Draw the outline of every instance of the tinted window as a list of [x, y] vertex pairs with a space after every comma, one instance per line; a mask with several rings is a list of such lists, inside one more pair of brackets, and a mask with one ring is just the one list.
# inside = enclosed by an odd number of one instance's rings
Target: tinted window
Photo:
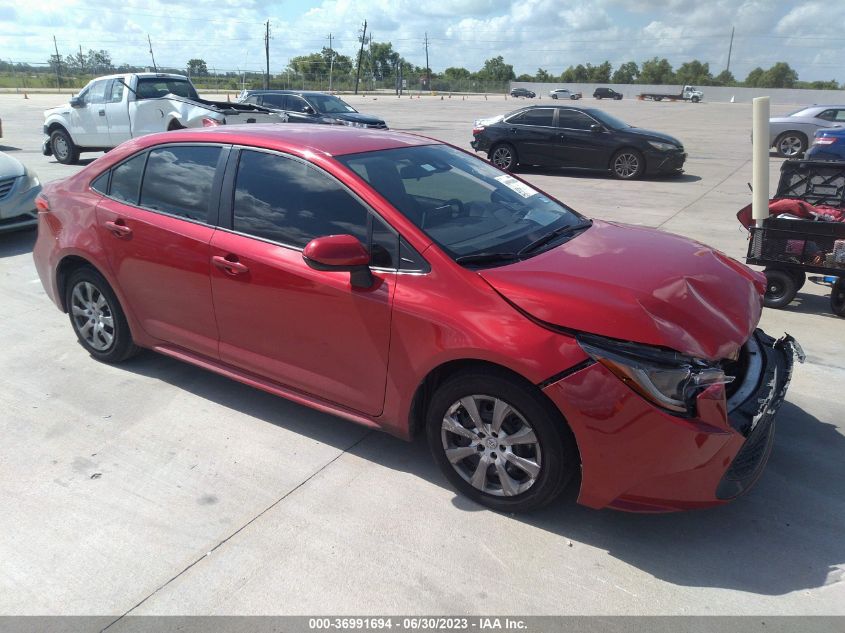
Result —
[[141, 206], [198, 221], [207, 222], [211, 199], [212, 187], [221, 148], [213, 146], [169, 146], [150, 151], [141, 192]]
[[367, 209], [332, 178], [305, 163], [277, 155], [244, 150], [241, 154], [236, 181], [233, 210], [233, 230], [292, 246], [303, 247], [314, 237], [336, 234], [351, 234], [367, 245]]
[[135, 205], [138, 203], [138, 198], [140, 185], [146, 159], [146, 153], [142, 153], [119, 165], [112, 170], [112, 177], [110, 189], [110, 196], [116, 199]]
[[124, 84], [117, 80], [114, 79], [108, 92], [106, 101], [110, 103], [121, 102], [123, 98], [123, 95], [125, 87]]
[[581, 130], [589, 130], [591, 126], [596, 123], [594, 120], [582, 113], [574, 110], [559, 110], [558, 127], [563, 128]]
[[541, 108], [535, 109], [527, 110], [518, 115], [518, 120], [514, 118], [508, 120], [511, 123], [517, 123], [526, 125], [547, 126], [552, 126], [554, 111], [550, 108]]
[[284, 97], [287, 95], [277, 94], [267, 94], [262, 96], [262, 105], [274, 107], [278, 108], [282, 108], [284, 101]]
[[399, 235], [389, 228], [385, 223], [375, 216], [371, 216], [372, 220], [372, 229], [370, 241], [371, 265], [382, 268], [396, 268], [396, 262], [398, 261], [399, 245]]
[[306, 112], [306, 108], [309, 107], [307, 103], [303, 98], [293, 95], [289, 95], [287, 101], [286, 110], [297, 112]]
[[107, 170], [106, 172], [94, 180], [91, 184], [91, 188], [96, 191], [103, 194], [107, 194], [108, 190], [108, 181], [109, 173]]
[[815, 117], [824, 120], [831, 121], [835, 120], [836, 110], [830, 109], [822, 112]]
[[136, 89], [137, 99], [159, 98], [171, 94], [192, 99], [198, 99], [198, 95], [192, 84], [186, 79], [152, 77], [138, 78], [138, 83]]

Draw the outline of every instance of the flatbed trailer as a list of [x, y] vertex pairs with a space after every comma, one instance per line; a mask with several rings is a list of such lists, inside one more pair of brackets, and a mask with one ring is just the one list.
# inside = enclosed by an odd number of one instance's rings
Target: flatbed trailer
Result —
[[638, 100], [669, 101], [676, 101], [683, 100], [697, 103], [703, 100], [703, 92], [690, 85], [685, 85], [680, 93], [657, 93], [645, 92], [637, 96]]

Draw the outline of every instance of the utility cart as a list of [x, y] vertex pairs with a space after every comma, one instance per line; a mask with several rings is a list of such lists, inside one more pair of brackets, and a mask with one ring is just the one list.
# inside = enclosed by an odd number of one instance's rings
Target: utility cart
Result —
[[827, 161], [795, 160], [783, 162], [777, 192], [769, 206], [770, 216], [758, 227], [753, 224], [750, 205], [741, 210], [737, 217], [750, 232], [746, 263], [763, 267], [768, 282], [763, 304], [772, 308], [782, 308], [790, 303], [807, 279], [807, 273], [817, 273], [809, 280], [831, 286], [831, 309], [836, 315], [845, 317], [845, 161]]

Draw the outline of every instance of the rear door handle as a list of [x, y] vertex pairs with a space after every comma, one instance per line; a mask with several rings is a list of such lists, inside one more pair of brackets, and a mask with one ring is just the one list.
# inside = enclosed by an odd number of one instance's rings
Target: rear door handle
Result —
[[132, 229], [125, 225], [124, 221], [121, 219], [114, 221], [106, 221], [105, 226], [112, 234], [119, 238], [129, 238], [132, 234]]
[[230, 254], [224, 257], [222, 256], [212, 256], [212, 263], [218, 268], [222, 270], [226, 273], [233, 276], [249, 272], [249, 268], [245, 265], [237, 261], [237, 256], [233, 254]]

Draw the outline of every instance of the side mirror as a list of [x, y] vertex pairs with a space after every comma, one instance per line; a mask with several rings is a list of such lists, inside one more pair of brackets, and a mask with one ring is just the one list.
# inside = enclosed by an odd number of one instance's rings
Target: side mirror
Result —
[[592, 124], [590, 127], [591, 131], [595, 133], [602, 132], [604, 131], [604, 127], [600, 124], [596, 123], [597, 124]]
[[309, 106], [305, 106], [303, 111], [308, 114], [315, 114], [315, 110], [311, 107]]
[[76, 96], [71, 98], [69, 103], [71, 107], [76, 108], [84, 107], [85, 103], [83, 99], [78, 96]]
[[315, 238], [306, 245], [302, 255], [306, 264], [313, 269], [321, 271], [338, 272], [351, 272], [350, 280], [353, 287], [362, 288], [369, 288], [373, 283], [373, 277], [369, 267], [370, 255], [353, 235], [343, 234]]

